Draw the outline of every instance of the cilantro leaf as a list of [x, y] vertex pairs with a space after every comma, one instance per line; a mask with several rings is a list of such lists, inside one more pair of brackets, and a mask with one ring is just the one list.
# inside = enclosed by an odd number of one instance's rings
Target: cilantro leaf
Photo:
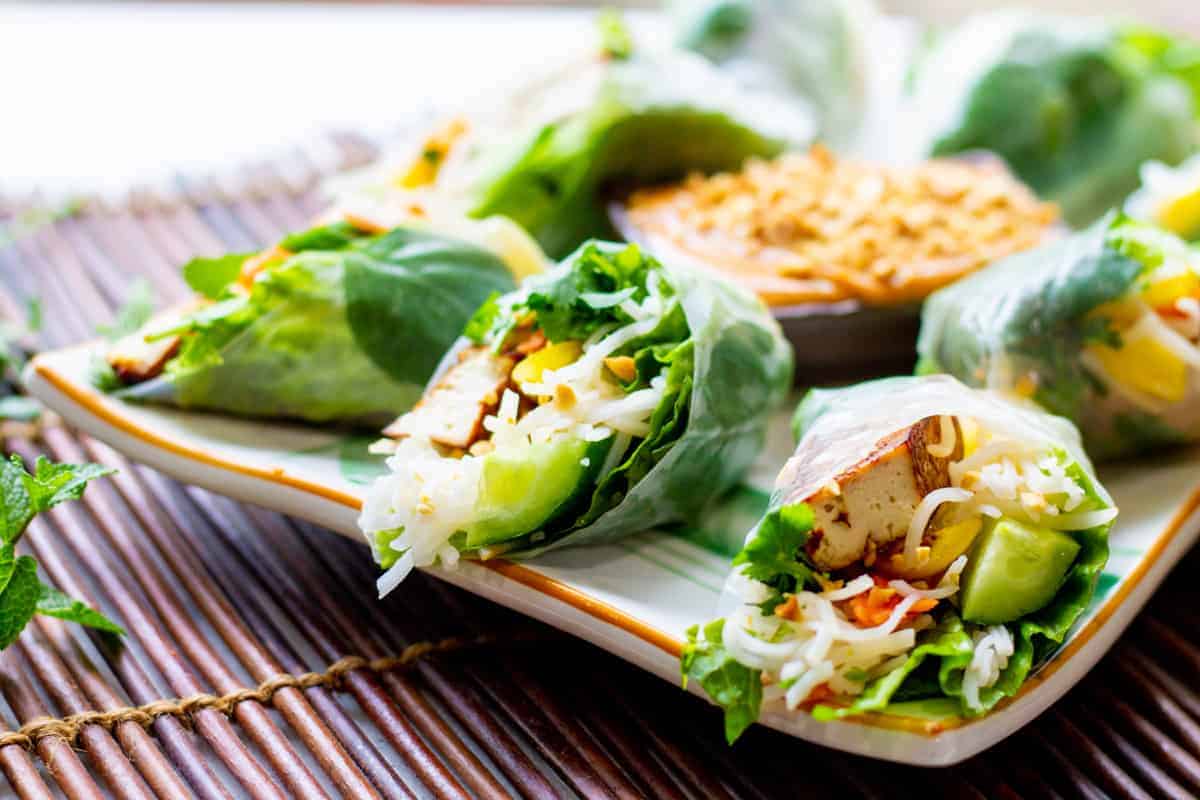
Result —
[[807, 541], [813, 525], [812, 509], [806, 504], [798, 503], [771, 510], [761, 521], [753, 537], [732, 561], [734, 566], [745, 565], [744, 574], [753, 579], [765, 583], [782, 592], [790, 592], [804, 585], [813, 575], [813, 570], [801, 561], [803, 547]]
[[692, 626], [687, 632], [687, 641], [681, 659], [681, 670], [685, 689], [689, 679], [696, 679], [712, 700], [724, 710], [726, 740], [731, 744], [752, 724], [758, 719], [762, 700], [761, 672], [740, 664], [724, 648], [722, 639], [724, 618], [708, 623], [701, 632], [700, 626]]
[[118, 625], [101, 613], [82, 602], [74, 599], [55, 588], [44, 584], [39, 584], [39, 592], [36, 605], [36, 613], [58, 618], [119, 635], [124, 635], [125, 631]]
[[192, 259], [183, 266], [183, 276], [189, 287], [204, 297], [215, 300], [221, 298], [226, 288], [239, 277], [244, 263], [252, 254], [244, 253], [226, 255], [214, 258], [197, 257]]
[[108, 325], [97, 326], [97, 331], [107, 339], [113, 342], [137, 331], [150, 319], [154, 311], [154, 302], [153, 293], [149, 283], [143, 279], [138, 279], [131, 286], [127, 300], [118, 311], [112, 323]]
[[633, 320], [618, 306], [629, 298], [638, 303], [647, 296], [647, 283], [651, 272], [660, 268], [658, 262], [647, 256], [634, 244], [622, 247], [602, 246], [594, 242], [585, 245], [560, 268], [529, 281], [530, 293], [513, 311], [528, 309], [536, 312], [538, 325], [551, 342], [586, 338], [597, 329], [608, 324], [627, 324]]

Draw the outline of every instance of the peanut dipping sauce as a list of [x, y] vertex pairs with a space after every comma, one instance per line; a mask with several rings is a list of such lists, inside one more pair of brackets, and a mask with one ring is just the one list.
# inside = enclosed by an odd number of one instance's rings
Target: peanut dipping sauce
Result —
[[740, 172], [690, 176], [679, 184], [636, 191], [626, 206], [627, 220], [653, 252], [679, 251], [734, 275], [772, 305], [859, 300], [869, 305], [892, 305], [918, 301], [938, 288], [997, 259], [1039, 244], [1059, 218], [1056, 206], [1041, 202], [997, 162], [979, 163], [936, 159], [911, 167], [887, 167], [838, 158], [819, 144], [806, 153], [787, 154], [773, 160], [750, 160]]

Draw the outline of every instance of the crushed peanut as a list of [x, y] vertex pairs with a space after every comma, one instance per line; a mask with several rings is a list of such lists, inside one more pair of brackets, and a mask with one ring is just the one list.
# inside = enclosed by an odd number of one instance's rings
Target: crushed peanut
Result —
[[555, 386], [554, 399], [555, 404], [560, 408], [565, 410], [571, 408], [577, 400], [576, 395], [573, 389], [568, 385], [564, 383], [560, 383]]
[[1038, 244], [1058, 217], [1055, 206], [1042, 203], [998, 164], [935, 160], [912, 167], [886, 167], [838, 159], [818, 145], [808, 153], [790, 153], [772, 161], [750, 160], [741, 172], [690, 176], [680, 184], [635, 192], [628, 205], [629, 222], [652, 240], [657, 238], [737, 274], [770, 303], [827, 302], [856, 298], [876, 306], [920, 300], [932, 291], [996, 259]]
[[624, 382], [632, 381], [637, 375], [636, 364], [633, 358], [629, 356], [617, 356], [604, 359], [604, 365], [619, 379]]
[[472, 444], [468, 451], [473, 456], [480, 457], [492, 452], [495, 448], [494, 444], [489, 440], [481, 440]]

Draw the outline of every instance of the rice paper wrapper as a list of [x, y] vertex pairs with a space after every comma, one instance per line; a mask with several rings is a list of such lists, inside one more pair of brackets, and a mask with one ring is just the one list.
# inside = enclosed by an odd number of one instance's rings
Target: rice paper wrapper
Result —
[[[793, 456], [780, 472], [769, 508], [801, 502], [870, 451], [879, 439], [927, 417], [939, 415], [971, 416], [987, 429], [1022, 441], [1062, 451], [1078, 468], [1077, 479], [1086, 484], [1087, 496], [1107, 509], [1113, 507], [1113, 499], [1100, 483], [1082, 445], [1080, 435], [1069, 420], [1049, 414], [1031, 402], [965, 386], [951, 376], [940, 375], [880, 379], [846, 388], [810, 391], [797, 410], [794, 425], [802, 436]], [[1006, 625], [1014, 635], [1015, 651], [994, 684], [979, 691], [981, 707], [959, 709], [967, 717], [986, 712], [1002, 699], [1015, 695], [1032, 671], [1055, 651], [1090, 603], [1108, 555], [1109, 522], [1072, 534], [1081, 545], [1080, 552], [1050, 604]], [[921, 699], [961, 698], [963, 673], [971, 660], [974, 646], [969, 631], [955, 612], [943, 614], [936, 627], [922, 634], [905, 664], [871, 682], [850, 706], [817, 709], [816, 715], [827, 719], [886, 709], [892, 702], [913, 692], [906, 682], [929, 659], [937, 664], [932, 683], [924, 688]], [[719, 611], [727, 615], [741, 602], [728, 584]]]
[[933, 294], [924, 305], [918, 346], [920, 374], [948, 373], [973, 386], [1011, 392], [1027, 381], [1039, 406], [1070, 419], [1080, 427], [1089, 452], [1098, 459], [1128, 456], [1169, 445], [1200, 440], [1200, 372], [1192, 368], [1188, 393], [1183, 401], [1154, 412], [1130, 402], [1119, 388], [1106, 387], [1086, 366], [1086, 347], [1105, 331], [1091, 311], [1127, 295], [1147, 266], [1109, 245], [1108, 235], [1123, 218], [1111, 215], [1087, 229], [1029, 251], [1011, 256]]
[[[947, 374], [918, 377], [899, 377], [870, 381], [845, 388], [810, 391], [796, 411], [794, 426], [801, 439], [795, 452], [778, 475], [771, 503], [772, 508], [803, 501], [868, 454], [880, 439], [928, 417], [944, 415], [972, 417], [987, 429], [1023, 442], [1062, 450], [1098, 485], [1095, 471], [1084, 450], [1078, 430], [1069, 420], [1048, 413], [1031, 402], [993, 392], [973, 389]], [[1103, 498], [1111, 505], [1111, 498], [1100, 489]]]
[[[659, 526], [694, 520], [708, 504], [737, 485], [760, 453], [771, 414], [785, 401], [792, 384], [793, 353], [773, 315], [755, 295], [701, 267], [663, 263], [664, 276], [679, 298], [691, 333], [694, 352], [690, 405], [684, 433], [670, 445], [667, 453], [611, 508], [585, 526], [571, 529], [535, 546], [528, 535], [516, 541], [504, 557], [527, 558], [561, 547], [608, 542]], [[445, 356], [429, 386], [433, 386], [457, 359], [454, 353], [472, 344], [464, 338]]]

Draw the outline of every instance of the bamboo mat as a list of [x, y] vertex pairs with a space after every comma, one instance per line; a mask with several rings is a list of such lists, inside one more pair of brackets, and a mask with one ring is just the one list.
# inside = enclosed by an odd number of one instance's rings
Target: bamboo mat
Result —
[[[119, 644], [50, 618], [38, 618], [0, 658], [0, 764], [9, 794], [26, 798], [228, 798], [589, 797], [714, 798], [950, 796], [955, 797], [1189, 797], [1200, 791], [1200, 553], [1188, 557], [1108, 657], [1060, 703], [1002, 744], [956, 767], [931, 771], [851, 757], [757, 728], [728, 749], [717, 710], [597, 649], [419, 574], [381, 602], [373, 598], [373, 567], [365, 547], [305, 523], [191, 488], [128, 461], [96, 441], [50, 424], [35, 441], [10, 436], [6, 449], [111, 464], [121, 472], [90, 487], [83, 500], [46, 515], [25, 539], [51, 583], [98, 606], [130, 632]], [[0, 201], [0, 280], [7, 306], [41, 297], [43, 321], [39, 347], [59, 347], [91, 337], [127, 296], [134, 276], [144, 276], [164, 304], [187, 295], [177, 267], [193, 254], [248, 250], [300, 227], [317, 211], [314, 162], [299, 151], [284, 160], [237, 169], [221, 180], [194, 180], [30, 225], [29, 199]], [[347, 161], [361, 160], [368, 152], [351, 140], [341, 142]]]

